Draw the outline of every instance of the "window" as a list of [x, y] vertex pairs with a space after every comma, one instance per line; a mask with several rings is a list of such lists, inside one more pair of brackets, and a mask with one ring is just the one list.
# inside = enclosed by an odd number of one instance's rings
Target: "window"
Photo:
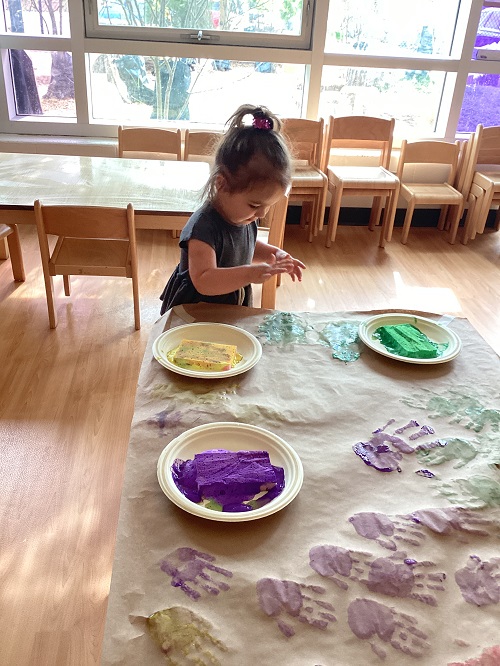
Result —
[[284, 116], [296, 116], [301, 114], [305, 67], [301, 65], [288, 65], [279, 63], [234, 61], [214, 59], [176, 58], [130, 55], [90, 54], [90, 85], [92, 93], [92, 119], [113, 121], [118, 117], [130, 124], [148, 124], [153, 120], [188, 121], [197, 124], [219, 125], [224, 123], [239, 105], [251, 100], [263, 100], [274, 112]]
[[450, 54], [454, 36], [454, 32], [460, 0], [420, 0], [416, 2], [403, 2], [399, 0], [379, 0], [369, 5], [357, 0], [338, 0], [330, 4], [326, 50], [330, 52], [361, 52], [372, 55], [409, 56], [417, 56], [427, 54], [446, 56]]
[[478, 72], [472, 73], [468, 76], [458, 126], [458, 132], [473, 132], [479, 123], [488, 126], [500, 125], [500, 68], [496, 67], [495, 63], [500, 64], [500, 2], [485, 3], [482, 9], [474, 47], [474, 58], [483, 64], [490, 65], [489, 69], [496, 69], [496, 72]]
[[486, 125], [500, 124], [500, 0], [421, 0], [409, 3], [395, 0], [185, 0], [0, 0], [0, 133], [116, 137], [118, 124], [221, 126], [240, 103], [264, 104], [279, 115], [315, 118], [356, 113], [396, 117], [395, 138], [453, 138], [457, 132], [471, 132], [479, 121]]
[[86, 0], [86, 36], [149, 40], [196, 43], [265, 46], [306, 49], [310, 47], [313, 3], [309, 1], [299, 0], [216, 0], [199, 0], [192, 2], [177, 0], [162, 3], [143, 0]]

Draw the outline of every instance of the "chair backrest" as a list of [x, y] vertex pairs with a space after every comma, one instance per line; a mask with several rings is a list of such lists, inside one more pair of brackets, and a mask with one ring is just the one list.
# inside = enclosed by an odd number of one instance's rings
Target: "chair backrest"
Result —
[[216, 147], [222, 135], [220, 132], [212, 131], [200, 131], [187, 129], [185, 132], [184, 145], [184, 160], [193, 161], [200, 161], [213, 162]]
[[134, 210], [131, 203], [126, 208], [114, 208], [87, 206], [43, 205], [37, 200], [35, 204], [35, 218], [39, 229], [45, 234], [71, 238], [100, 239], [130, 239], [135, 244]]
[[389, 168], [392, 146], [395, 121], [394, 118], [389, 119], [366, 116], [350, 116], [334, 118], [330, 116], [326, 135], [322, 166], [325, 171], [329, 163], [335, 163], [335, 153], [339, 150], [343, 151], [348, 150], [355, 154], [355, 151], [362, 151], [375, 158], [379, 166]]
[[167, 159], [182, 160], [182, 138], [180, 129], [172, 129], [137, 127], [124, 128], [123, 126], [118, 126], [118, 156], [129, 158]]
[[282, 132], [286, 139], [290, 148], [291, 153], [294, 160], [306, 161], [310, 164], [315, 166], [321, 169], [321, 164], [324, 135], [324, 119], [313, 120], [298, 118], [286, 118], [282, 120]]
[[[442, 178], [438, 182], [454, 184], [460, 150], [460, 141], [452, 142], [447, 142], [435, 140], [425, 141], [418, 141], [409, 143], [404, 139], [401, 144], [400, 155], [397, 170], [397, 176], [401, 181], [426, 182], [434, 182], [434, 178], [428, 179], [425, 177], [427, 170], [427, 165], [443, 165], [446, 167]], [[426, 165], [423, 181], [419, 176], [415, 177], [417, 172], [413, 172], [413, 177], [408, 179], [404, 171], [407, 165]]]
[[475, 171], [479, 165], [500, 165], [500, 126], [495, 126], [485, 127], [481, 124], [478, 124], [474, 133], [469, 140], [469, 149], [468, 154], [465, 158], [467, 162], [461, 188], [459, 188], [464, 196], [468, 197]]

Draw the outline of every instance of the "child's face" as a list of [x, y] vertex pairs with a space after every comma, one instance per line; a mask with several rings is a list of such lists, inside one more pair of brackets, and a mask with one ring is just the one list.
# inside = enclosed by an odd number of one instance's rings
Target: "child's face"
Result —
[[271, 206], [278, 202], [285, 192], [281, 186], [275, 183], [259, 184], [243, 192], [230, 192], [225, 185], [225, 183], [221, 183], [214, 202], [217, 208], [226, 220], [235, 225], [245, 225], [249, 224], [255, 220], [264, 217]]

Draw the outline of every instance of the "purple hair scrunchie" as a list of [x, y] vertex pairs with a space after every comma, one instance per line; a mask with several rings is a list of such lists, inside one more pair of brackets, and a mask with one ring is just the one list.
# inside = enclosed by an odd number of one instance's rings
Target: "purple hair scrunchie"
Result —
[[268, 131], [273, 129], [273, 121], [269, 118], [263, 114], [255, 115], [253, 120], [252, 125], [256, 129]]

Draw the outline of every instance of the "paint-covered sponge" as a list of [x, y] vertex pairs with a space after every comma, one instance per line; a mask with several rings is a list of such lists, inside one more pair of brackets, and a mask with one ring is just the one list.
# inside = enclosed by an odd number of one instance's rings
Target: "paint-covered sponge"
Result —
[[199, 371], [221, 371], [230, 370], [238, 361], [237, 347], [233, 345], [222, 344], [207, 342], [196, 340], [183, 339], [178, 347], [170, 352], [168, 357], [173, 363], [182, 368]]
[[434, 358], [441, 356], [448, 346], [448, 343], [439, 344], [432, 341], [414, 325], [410, 324], [399, 324], [395, 325], [389, 325], [380, 327], [375, 330], [373, 337], [378, 338], [389, 352], [405, 357], [421, 359]]
[[225, 511], [247, 511], [263, 506], [280, 494], [285, 486], [284, 472], [283, 468], [272, 465], [267, 451], [230, 451], [222, 449], [213, 449], [195, 455], [193, 460], [175, 460], [172, 466], [172, 477], [179, 490], [191, 501], [202, 503], [209, 508]]

